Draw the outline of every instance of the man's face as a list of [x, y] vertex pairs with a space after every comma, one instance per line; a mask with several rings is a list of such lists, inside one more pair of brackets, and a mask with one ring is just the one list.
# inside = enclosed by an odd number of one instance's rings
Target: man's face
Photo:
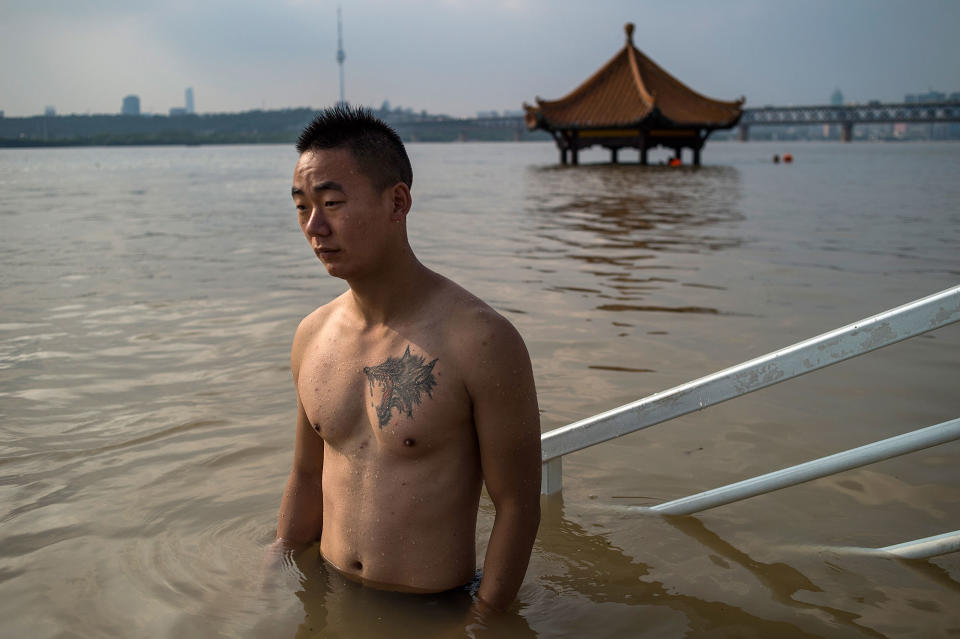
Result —
[[377, 269], [385, 255], [386, 242], [390, 230], [393, 205], [390, 188], [378, 192], [368, 176], [362, 172], [351, 151], [345, 147], [325, 150], [307, 151], [301, 155], [294, 171], [292, 193], [302, 231], [330, 275], [347, 279], [358, 277]]

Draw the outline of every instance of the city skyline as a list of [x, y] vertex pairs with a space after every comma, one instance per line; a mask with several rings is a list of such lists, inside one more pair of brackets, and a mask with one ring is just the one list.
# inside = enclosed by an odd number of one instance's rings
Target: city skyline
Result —
[[261, 2], [238, 5], [217, 0], [198, 6], [168, 0], [155, 3], [96, 0], [54, 8], [18, 0], [5, 3], [0, 49], [9, 63], [0, 67], [0, 107], [7, 117], [39, 115], [50, 104], [60, 113], [118, 113], [123, 96], [139, 95], [142, 112], [163, 113], [183, 102], [184, 86], [198, 90], [197, 113], [328, 105], [339, 100], [336, 5], [342, 5], [348, 102], [376, 106], [386, 100], [416, 109], [462, 117], [484, 110], [518, 110], [522, 101], [563, 96], [623, 46], [623, 22], [636, 22], [635, 44], [659, 64], [698, 92], [724, 100], [746, 95], [748, 106], [827, 103], [837, 87], [848, 102], [901, 101], [905, 94], [937, 90], [950, 94], [960, 89], [960, 46], [952, 31], [960, 21], [960, 3], [930, 1], [917, 3], [852, 0], [838, 5], [820, 0], [800, 3], [747, 1], [718, 5], [700, 0], [666, 6], [640, 6], [635, 2], [610, 2], [589, 6], [568, 1], [514, 0], [478, 4], [452, 0], [412, 0], [401, 3], [367, 0], [340, 2], [292, 0], [272, 6]]

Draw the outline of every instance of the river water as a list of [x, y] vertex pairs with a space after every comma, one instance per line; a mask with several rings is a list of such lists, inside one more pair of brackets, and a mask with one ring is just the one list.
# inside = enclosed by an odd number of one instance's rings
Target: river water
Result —
[[[295, 401], [288, 365], [289, 342], [300, 318], [344, 289], [343, 282], [327, 277], [300, 234], [288, 192], [296, 152], [285, 146], [95, 149], [0, 150], [0, 620], [2, 637], [198, 636], [293, 637], [457, 636], [456, 620], [440, 610], [333, 584], [312, 570], [308, 555], [269, 589], [260, 584], [261, 547], [272, 539], [281, 492], [291, 462]], [[605, 153], [585, 153], [582, 167], [558, 167], [552, 144], [410, 144], [415, 176], [410, 238], [421, 260], [488, 301], [519, 328], [531, 351], [546, 431], [960, 283], [960, 144], [734, 143], [709, 144], [701, 169], [607, 165]], [[514, 610], [486, 635], [512, 637], [931, 637], [960, 633], [960, 553], [921, 562], [850, 556], [838, 546], [877, 547], [960, 529], [960, 446], [956, 442], [689, 517], [667, 518], [626, 513], [622, 506], [656, 503], [957, 417], [960, 412], [960, 327], [954, 325], [802, 378], [565, 457], [563, 498], [547, 500], [529, 571]], [[493, 521], [493, 505], [483, 496], [479, 524], [479, 558]], [[769, 161], [786, 151], [796, 158], [790, 166]]]

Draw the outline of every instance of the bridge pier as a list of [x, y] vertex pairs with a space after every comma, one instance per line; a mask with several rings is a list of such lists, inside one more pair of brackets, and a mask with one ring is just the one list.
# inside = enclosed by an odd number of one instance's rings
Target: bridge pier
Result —
[[841, 137], [842, 142], [851, 142], [853, 138], [853, 130], [854, 122], [845, 122], [842, 124]]
[[749, 141], [749, 126], [744, 124], [740, 124], [738, 131], [738, 140], [741, 142], [745, 142]]

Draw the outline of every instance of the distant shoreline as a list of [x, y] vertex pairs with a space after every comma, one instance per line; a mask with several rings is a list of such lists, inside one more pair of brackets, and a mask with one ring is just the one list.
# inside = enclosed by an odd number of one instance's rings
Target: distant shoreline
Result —
[[[168, 138], [120, 139], [115, 140], [98, 138], [42, 140], [32, 139], [0, 139], [0, 149], [82, 148], [99, 147], [132, 147], [173, 146], [191, 147], [210, 146], [275, 145], [293, 145], [296, 137], [284, 138], [227, 138], [183, 139], [172, 137]], [[708, 144], [742, 144], [789, 143], [820, 144], [827, 143], [846, 144], [834, 139], [773, 138], [757, 139], [742, 143], [733, 137], [710, 139]], [[549, 138], [535, 138], [531, 137], [519, 140], [500, 138], [458, 140], [460, 139], [406, 139], [404, 143], [451, 144], [469, 142], [550, 142]], [[960, 141], [955, 139], [917, 139], [877, 138], [878, 139], [855, 140], [852, 144], [956, 143]]]
[[[22, 148], [90, 146], [212, 145], [239, 144], [293, 144], [300, 132], [316, 114], [316, 110], [309, 108], [170, 116], [81, 115], [37, 116], [22, 118], [0, 118], [0, 148]], [[520, 119], [509, 119], [499, 122], [462, 120], [424, 114], [419, 116], [405, 113], [374, 112], [397, 130], [404, 141], [431, 142], [466, 141], [550, 140], [550, 136], [542, 131], [529, 132]]]

